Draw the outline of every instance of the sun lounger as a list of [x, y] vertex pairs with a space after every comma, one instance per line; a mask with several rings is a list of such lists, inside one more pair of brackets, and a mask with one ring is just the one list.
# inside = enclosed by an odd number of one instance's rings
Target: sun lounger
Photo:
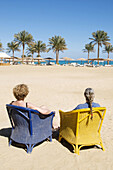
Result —
[[103, 66], [107, 67], [111, 67], [111, 65], [107, 65], [109, 64]]
[[52, 123], [54, 115], [55, 115], [54, 112], [52, 112], [48, 115], [45, 116], [41, 114], [36, 110], [33, 110], [31, 109], [18, 106], [11, 105], [7, 104], [6, 106], [10, 120], [12, 127], [12, 131], [9, 142], [9, 146], [12, 142], [13, 141], [17, 142], [15, 143], [25, 144], [27, 148], [27, 153], [31, 153], [33, 148], [36, 144], [41, 142], [48, 138], [52, 141]]
[[74, 150], [75, 153], [79, 154], [79, 150], [84, 146], [96, 145], [100, 145], [104, 151], [103, 143], [102, 145], [102, 140], [100, 134], [100, 132], [105, 114], [107, 108], [101, 107], [98, 108], [93, 108], [93, 119], [91, 119], [90, 109], [85, 109], [75, 110], [68, 112], [59, 111], [60, 115], [60, 126], [59, 139], [60, 142], [62, 138], [63, 138], [73, 146]]

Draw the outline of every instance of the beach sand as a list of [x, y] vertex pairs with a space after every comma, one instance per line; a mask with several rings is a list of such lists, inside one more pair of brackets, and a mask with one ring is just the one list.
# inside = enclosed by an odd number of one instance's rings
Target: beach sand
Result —
[[[112, 170], [113, 168], [113, 107], [113, 68], [106, 68], [102, 67], [98, 68], [83, 68], [67, 66], [66, 67], [60, 66], [26, 66], [19, 65], [15, 66], [0, 66], [0, 166], [0, 170], [38, 170], [71, 170], [75, 169], [80, 170], [86, 169], [84, 170]], [[54, 120], [55, 125], [59, 124], [59, 109], [64, 111], [71, 110], [76, 107], [79, 103], [84, 103], [85, 101], [83, 93], [86, 87], [91, 87], [95, 90], [95, 102], [99, 103], [102, 106], [107, 108], [107, 110], [103, 124], [101, 132], [103, 143], [105, 148], [105, 152], [95, 147], [80, 150], [80, 155], [71, 152], [68, 148], [64, 146], [55, 139], [51, 142], [46, 141], [39, 145], [34, 148], [31, 154], [27, 154], [24, 149], [17, 147], [12, 146], [8, 147], [8, 137], [11, 127], [9, 119], [7, 113], [5, 105], [9, 103], [13, 100], [15, 100], [12, 93], [12, 90], [14, 86], [21, 83], [28, 84], [30, 92], [26, 100], [38, 106], [42, 105], [46, 105], [50, 109], [56, 112], [56, 116]]]

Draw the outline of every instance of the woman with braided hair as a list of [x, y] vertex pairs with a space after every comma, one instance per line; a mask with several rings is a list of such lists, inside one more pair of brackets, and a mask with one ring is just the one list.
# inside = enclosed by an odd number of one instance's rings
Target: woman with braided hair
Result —
[[95, 95], [94, 94], [94, 90], [92, 88], [89, 88], [85, 89], [84, 95], [86, 99], [86, 103], [82, 104], [79, 104], [74, 110], [82, 109], [86, 108], [90, 108], [91, 110], [91, 120], [93, 118], [92, 107], [99, 107], [101, 106], [97, 103], [95, 103], [93, 102]]

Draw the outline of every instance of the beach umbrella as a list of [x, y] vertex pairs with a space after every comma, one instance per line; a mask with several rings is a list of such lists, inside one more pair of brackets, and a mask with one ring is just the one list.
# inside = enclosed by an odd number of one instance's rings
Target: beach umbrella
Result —
[[74, 60], [74, 59], [67, 57], [62, 57], [64, 58], [60, 58], [66, 61], [70, 61]]
[[30, 61], [32, 64], [32, 58], [30, 57], [24, 57], [23, 60], [24, 63], [25, 61], [27, 65]]
[[7, 54], [3, 52], [0, 52], [0, 57], [1, 61], [4, 59], [8, 59], [6, 58], [10, 59], [11, 57]]
[[37, 58], [33, 59], [33, 61], [36, 61], [41, 60], [41, 62], [45, 62], [45, 59], [44, 59], [40, 57], [39, 59]]
[[109, 59], [105, 59], [105, 61], [113, 61], [113, 59], [107, 58]]
[[0, 58], [11, 58], [8, 54], [1, 52], [0, 53]]
[[83, 58], [79, 58], [76, 60], [81, 61], [81, 65], [82, 65], [82, 61], [87, 61], [87, 59]]
[[54, 60], [54, 58], [48, 57], [43, 59], [47, 60]]
[[68, 61], [69, 64], [69, 61], [75, 60], [74, 59], [67, 57], [62, 57], [64, 58], [60, 58], [66, 61]]
[[106, 63], [109, 64], [108, 61], [113, 61], [113, 59], [108, 58], [104, 60], [108, 62]]
[[106, 59], [100, 58], [92, 58], [94, 59], [89, 59], [87, 60], [96, 61], [102, 61], [100, 62], [105, 61], [106, 61]]
[[107, 59], [107, 61], [110, 60], [108, 61], [113, 61], [113, 59], [109, 59], [111, 58]]
[[12, 60], [14, 58], [15, 59], [19, 59], [19, 57], [11, 56]]
[[43, 60], [43, 58], [39, 57], [35, 58], [33, 59], [35, 60]]
[[12, 56], [4, 59], [7, 61], [12, 62], [12, 60], [14, 64], [14, 61], [16, 61], [20, 58]]
[[83, 58], [79, 58], [76, 60], [83, 61], [87, 61], [87, 59]]
[[50, 61], [53, 60], [54, 60], [54, 58], [48, 57], [43, 59], [48, 60], [49, 60], [48, 64], [50, 64]]
[[40, 57], [36, 57], [38, 58], [35, 58], [32, 60], [36, 62], [37, 60], [38, 64], [40, 64], [40, 60], [41, 62], [45, 62], [46, 61], [42, 58]]
[[96, 59], [98, 58], [95, 58], [91, 59], [87, 59], [90, 60], [97, 61], [95, 60], [99, 61], [98, 60], [102, 61], [103, 59], [103, 61], [106, 60], [102, 58]]

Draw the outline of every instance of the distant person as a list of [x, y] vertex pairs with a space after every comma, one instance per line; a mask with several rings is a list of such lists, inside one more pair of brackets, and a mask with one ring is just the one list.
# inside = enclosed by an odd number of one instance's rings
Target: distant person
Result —
[[87, 88], [84, 93], [85, 99], [86, 99], [86, 103], [82, 104], [79, 104], [74, 110], [82, 109], [89, 108], [91, 109], [91, 118], [93, 118], [92, 107], [99, 107], [101, 106], [97, 103], [92, 102], [94, 101], [95, 94], [94, 96], [94, 90], [91, 88]]
[[16, 85], [13, 89], [13, 93], [16, 99], [16, 101], [12, 101], [10, 104], [18, 106], [25, 107], [32, 109], [37, 110], [42, 114], [46, 115], [50, 113], [51, 111], [44, 106], [40, 106], [40, 107], [35, 106], [32, 104], [28, 102], [25, 102], [24, 100], [28, 94], [29, 92], [28, 86], [25, 84], [18, 84], [20, 85]]

